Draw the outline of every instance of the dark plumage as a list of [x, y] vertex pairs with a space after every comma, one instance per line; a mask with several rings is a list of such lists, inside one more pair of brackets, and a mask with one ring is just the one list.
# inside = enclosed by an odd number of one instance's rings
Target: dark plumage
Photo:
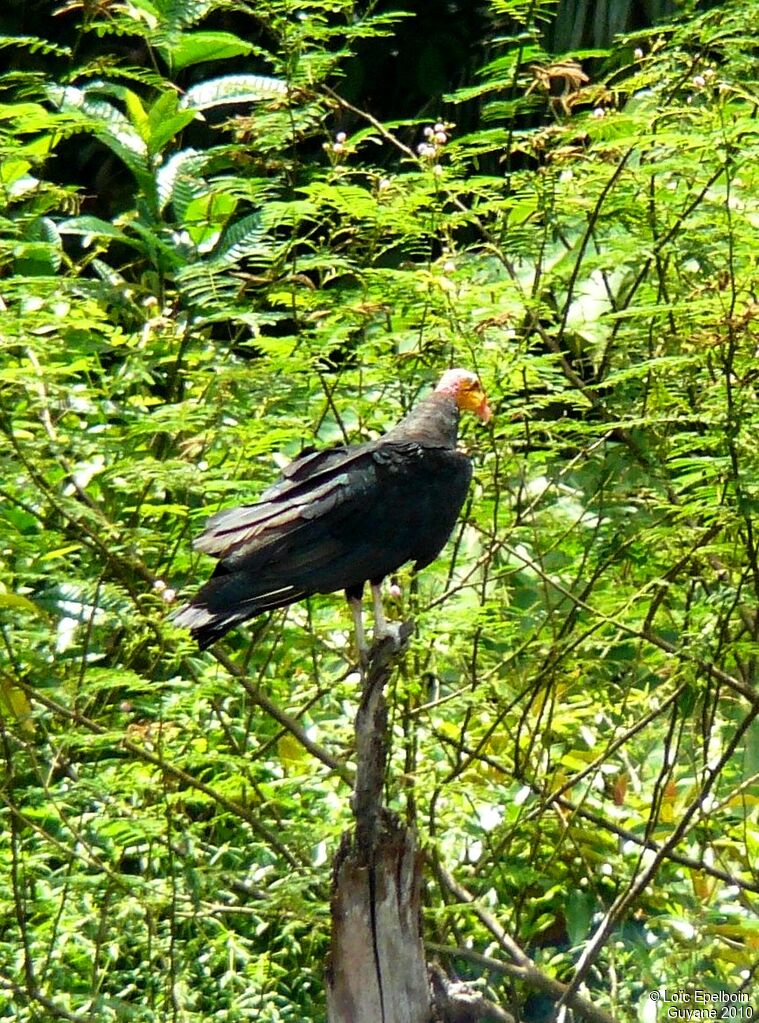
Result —
[[311, 595], [344, 589], [353, 609], [360, 655], [366, 655], [359, 603], [365, 582], [371, 582], [375, 616], [375, 637], [391, 631], [383, 616], [379, 586], [384, 577], [411, 560], [419, 570], [435, 559], [451, 533], [466, 496], [472, 471], [468, 457], [455, 449], [460, 408], [472, 409], [486, 422], [491, 414], [477, 377], [463, 370], [449, 370], [443, 377], [435, 392], [420, 402], [396, 427], [378, 440], [305, 454], [294, 460], [256, 504], [233, 508], [212, 516], [194, 546], [220, 560], [211, 578], [174, 617], [175, 624], [189, 629], [203, 650], [235, 625], [271, 609], [288, 605]]

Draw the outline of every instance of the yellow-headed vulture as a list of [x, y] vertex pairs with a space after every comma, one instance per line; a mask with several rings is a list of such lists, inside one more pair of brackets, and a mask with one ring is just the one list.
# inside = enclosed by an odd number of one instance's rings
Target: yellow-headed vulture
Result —
[[341, 446], [305, 454], [295, 459], [255, 503], [214, 514], [195, 543], [197, 549], [219, 559], [213, 575], [174, 617], [175, 624], [189, 629], [203, 650], [234, 626], [264, 612], [291, 604], [314, 594], [345, 590], [353, 614], [361, 660], [367, 653], [361, 614], [361, 598], [365, 582], [371, 583], [376, 639], [394, 632], [384, 617], [379, 586], [383, 578], [411, 560], [419, 570], [435, 559], [449, 537], [465, 499], [472, 473], [470, 459], [456, 448], [459, 410], [472, 410], [486, 423], [492, 415], [478, 377], [464, 369], [447, 370], [433, 393], [418, 403], [399, 424], [379, 439], [354, 446]]

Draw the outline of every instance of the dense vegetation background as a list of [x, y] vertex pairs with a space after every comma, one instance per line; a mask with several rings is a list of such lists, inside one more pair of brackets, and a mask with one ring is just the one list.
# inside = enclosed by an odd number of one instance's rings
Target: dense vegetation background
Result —
[[[331, 857], [349, 820], [348, 794], [357, 681], [347, 612], [340, 596], [320, 598], [235, 631], [205, 655], [167, 621], [177, 590], [190, 589], [209, 569], [190, 541], [217, 508], [251, 499], [302, 446], [371, 437], [389, 426], [453, 363], [479, 371], [497, 415], [488, 429], [465, 423], [463, 441], [476, 461], [471, 500], [445, 556], [415, 580], [402, 573], [392, 615], [415, 617], [418, 633], [395, 679], [389, 803], [418, 828], [425, 851], [425, 933], [430, 955], [521, 1021], [557, 1019], [555, 980], [588, 1003], [600, 1019], [654, 1023], [672, 1003], [648, 998], [654, 988], [752, 995], [757, 951], [759, 535], [757, 230], [759, 226], [758, 5], [745, 0], [689, 11], [614, 41], [571, 32], [546, 0], [447, 5], [459, 33], [370, 3], [201, 0], [77, 0], [10, 6], [0, 17], [4, 63], [0, 89], [0, 1018], [18, 1021], [323, 1021]], [[532, 958], [534, 974], [514, 965], [515, 942]]]

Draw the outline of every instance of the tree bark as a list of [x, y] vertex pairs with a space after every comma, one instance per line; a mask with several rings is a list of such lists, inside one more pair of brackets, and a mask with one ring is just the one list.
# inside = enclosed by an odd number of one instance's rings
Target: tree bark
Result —
[[429, 982], [420, 931], [420, 859], [412, 831], [394, 821], [383, 821], [372, 863], [367, 863], [350, 836], [343, 841], [335, 871], [332, 905], [332, 941], [327, 990], [328, 1020], [332, 1023], [429, 1023], [431, 1015]]
[[[352, 806], [356, 821], [355, 831], [344, 835], [335, 863], [333, 878], [331, 948], [327, 971], [327, 1002], [329, 1023], [430, 1023], [432, 1015], [430, 988], [421, 935], [420, 914], [421, 864], [415, 834], [381, 805], [387, 754], [387, 709], [383, 691], [397, 646], [389, 639], [377, 645], [363, 680], [362, 697], [356, 720], [356, 777]], [[405, 642], [412, 630], [411, 622], [401, 626], [401, 640]]]

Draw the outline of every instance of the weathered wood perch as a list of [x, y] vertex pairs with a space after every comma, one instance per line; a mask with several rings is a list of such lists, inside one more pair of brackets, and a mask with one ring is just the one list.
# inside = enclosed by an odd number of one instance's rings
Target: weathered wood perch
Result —
[[384, 691], [394, 660], [413, 630], [411, 621], [401, 624], [398, 641], [391, 637], [374, 646], [363, 680], [362, 695], [356, 718], [356, 769], [352, 806], [357, 826], [344, 835], [334, 864], [331, 909], [332, 932], [327, 974], [328, 1023], [476, 1023], [484, 1019], [507, 1023], [515, 1023], [511, 1016], [463, 984], [450, 981], [438, 966], [427, 967], [421, 933], [421, 857], [414, 832], [381, 804], [388, 755], [387, 710]]
[[342, 844], [336, 865], [332, 906], [332, 938], [327, 991], [328, 1017], [330, 1023], [430, 1023], [430, 990], [420, 931], [419, 856], [411, 830], [388, 820], [384, 821], [372, 862], [367, 864], [350, 836]]
[[[399, 646], [391, 639], [386, 639], [374, 648], [363, 682], [362, 697], [356, 720], [356, 776], [352, 806], [356, 822], [355, 830], [344, 835], [336, 860], [333, 877], [331, 949], [327, 972], [328, 1023], [429, 1023], [432, 1017], [430, 988], [420, 929], [421, 862], [414, 833], [381, 805], [387, 754], [387, 707], [383, 691]], [[400, 639], [404, 645], [414, 628], [409, 621], [401, 626]]]

